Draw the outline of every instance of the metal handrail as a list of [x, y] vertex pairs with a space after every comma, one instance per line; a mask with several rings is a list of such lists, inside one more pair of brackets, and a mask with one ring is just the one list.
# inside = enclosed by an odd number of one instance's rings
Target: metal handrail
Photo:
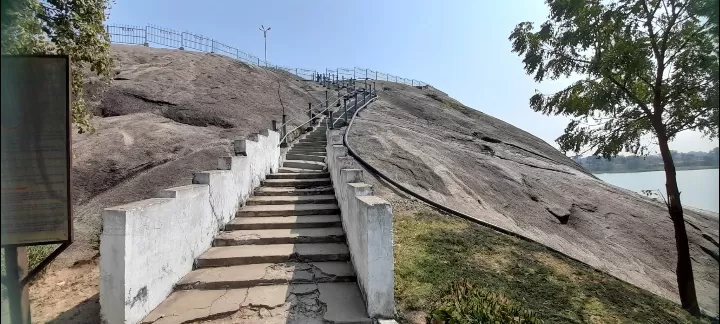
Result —
[[[292, 121], [293, 121], [302, 117], [304, 117], [305, 116], [301, 114], [301, 115], [296, 116], [288, 120], [286, 120], [286, 122], [279, 125], [279, 129], [280, 128], [287, 125]], [[321, 102], [322, 104], [322, 100], [315, 99]], [[331, 97], [330, 99], [332, 99]]]
[[[302, 127], [316, 119], [317, 118], [312, 118], [307, 121], [297, 126], [286, 133], [280, 140], [280, 145], [285, 142], [289, 134], [293, 133], [296, 130]], [[319, 112], [318, 111], [318, 115], [322, 115], [322, 114], [327, 112], [331, 106], [335, 105], [340, 99], [339, 95], [338, 98], [334, 101], [332, 103], [328, 103], [327, 107], [323, 110]], [[282, 125], [287, 125], [287, 122], [284, 124]]]

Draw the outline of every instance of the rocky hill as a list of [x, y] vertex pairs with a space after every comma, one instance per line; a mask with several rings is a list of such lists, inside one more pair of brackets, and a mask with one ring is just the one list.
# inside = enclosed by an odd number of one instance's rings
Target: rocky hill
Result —
[[[418, 193], [489, 223], [523, 235], [560, 251], [635, 285], [677, 301], [675, 273], [676, 254], [673, 227], [663, 204], [598, 180], [573, 161], [540, 139], [507, 123], [465, 106], [440, 92], [392, 83], [378, 82], [379, 100], [361, 113], [351, 131], [349, 142], [369, 163]], [[718, 214], [686, 209], [686, 219], [697, 290], [702, 308], [718, 314]]]

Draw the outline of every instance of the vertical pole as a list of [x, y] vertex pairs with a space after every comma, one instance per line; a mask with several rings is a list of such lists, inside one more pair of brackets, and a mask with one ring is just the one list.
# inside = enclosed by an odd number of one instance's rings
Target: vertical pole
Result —
[[211, 39], [211, 53], [214, 53], [214, 41], [215, 40]]
[[376, 70], [375, 72], [375, 78], [377, 81], [378, 78], [378, 74]]
[[354, 111], [357, 111], [358, 107], [358, 95], [356, 92], [354, 95], [354, 102], [355, 100], [354, 107]]
[[312, 127], [312, 118], [313, 120], [312, 111], [312, 103], [308, 103], [308, 111], [309, 123]]
[[353, 69], [353, 79], [355, 79], [356, 78], [355, 69]]
[[272, 130], [277, 132], [278, 131], [277, 122], [276, 120], [272, 120]]
[[28, 274], [28, 260], [25, 247], [4, 247], [7, 279], [7, 287], [10, 315], [10, 322], [13, 323], [27, 324], [31, 323], [30, 318], [29, 295], [27, 286], [21, 284], [22, 278]]
[[344, 102], [344, 107], [345, 119], [344, 117], [346, 124], [348, 121], [348, 117], [347, 104], [347, 100], [345, 97]]
[[325, 108], [329, 110], [328, 94], [328, 92], [326, 89], [325, 94]]
[[366, 81], [368, 77], [368, 71], [369, 70], [365, 69], [365, 77]]
[[144, 31], [144, 44], [142, 45], [146, 46], [150, 46], [149, 45], [147, 38], [147, 26], [145, 26]]
[[287, 147], [287, 128], [286, 124], [287, 120], [287, 115], [283, 114], [282, 117], [282, 123], [283, 121], [282, 128], [282, 135], [284, 139], [282, 143], [280, 143], [281, 145], [281, 147]]

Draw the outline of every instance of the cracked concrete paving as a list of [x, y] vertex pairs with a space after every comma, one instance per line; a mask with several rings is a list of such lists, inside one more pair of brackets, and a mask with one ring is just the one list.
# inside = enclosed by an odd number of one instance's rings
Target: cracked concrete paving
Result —
[[301, 324], [322, 323], [372, 323], [371, 319], [367, 318], [358, 287], [355, 283], [312, 283], [303, 284], [259, 286], [240, 289], [212, 290], [191, 290], [174, 292], [165, 302], [146, 317], [143, 323], [165, 324], [172, 323], [250, 323], [286, 324], [293, 323]]
[[243, 288], [258, 285], [265, 285], [285, 283], [302, 283], [336, 281], [353, 281], [355, 277], [354, 271], [348, 262], [338, 261], [340, 262], [318, 262], [300, 263], [296, 262], [280, 263], [268, 263], [196, 269], [188, 274], [177, 283], [176, 289], [210, 289]]

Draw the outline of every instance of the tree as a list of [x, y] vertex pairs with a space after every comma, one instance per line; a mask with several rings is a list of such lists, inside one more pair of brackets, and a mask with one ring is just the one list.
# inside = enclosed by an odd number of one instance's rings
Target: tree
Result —
[[668, 198], [667, 205], [674, 227], [678, 258], [677, 267], [677, 280], [682, 307], [694, 314], [699, 314], [687, 236], [674, 164], [668, 144], [682, 130], [698, 130], [707, 136], [718, 137], [718, 57], [717, 16], [718, 0], [545, 0], [550, 10], [549, 19], [536, 30], [531, 22], [521, 22], [511, 34], [512, 51], [522, 55], [525, 71], [537, 81], [580, 76], [580, 80], [554, 94], [537, 93], [529, 99], [532, 109], [541, 113], [570, 116], [572, 120], [557, 141], [563, 151], [593, 150], [593, 155], [609, 158], [623, 151], [639, 154], [647, 153], [648, 136], [656, 138], [664, 165]]
[[83, 72], [88, 68], [99, 75], [108, 77], [112, 69], [112, 63], [109, 44], [109, 37], [103, 25], [106, 18], [105, 11], [109, 8], [107, 0], [2, 0], [2, 54], [66, 54], [70, 56], [73, 65], [71, 82], [73, 95], [72, 118], [80, 133], [92, 129], [91, 119], [92, 115], [87, 108], [83, 96]]

